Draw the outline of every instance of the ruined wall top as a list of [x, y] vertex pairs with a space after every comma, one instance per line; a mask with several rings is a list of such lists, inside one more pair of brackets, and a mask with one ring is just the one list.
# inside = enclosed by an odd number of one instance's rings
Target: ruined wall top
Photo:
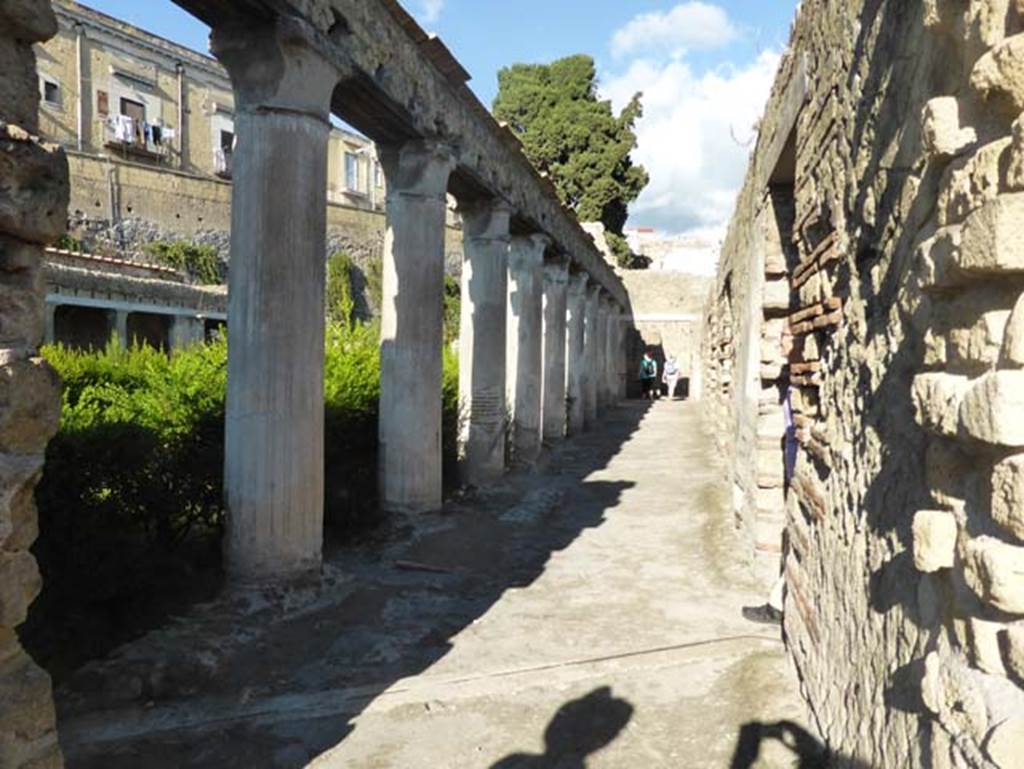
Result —
[[626, 291], [571, 211], [560, 203], [554, 185], [531, 165], [514, 133], [497, 122], [466, 85], [469, 76], [437, 37], [426, 34], [395, 0], [246, 0], [240, 3], [223, 0], [175, 0], [215, 29], [231, 27], [238, 29], [286, 18], [303, 31], [307, 43], [344, 73], [333, 95], [333, 113], [381, 145], [396, 144], [419, 138], [439, 140], [456, 148], [458, 162], [449, 190], [462, 200], [494, 196], [509, 202], [516, 212], [513, 230], [544, 232], [554, 240], [557, 249], [567, 254], [607, 290], [622, 306], [629, 306]]

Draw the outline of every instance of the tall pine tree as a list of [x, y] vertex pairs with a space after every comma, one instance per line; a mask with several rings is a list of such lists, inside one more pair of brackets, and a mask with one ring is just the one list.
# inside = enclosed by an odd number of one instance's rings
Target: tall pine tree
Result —
[[634, 124], [642, 114], [641, 94], [637, 94], [617, 117], [609, 102], [597, 98], [596, 68], [592, 57], [578, 54], [546, 65], [517, 64], [499, 71], [499, 92], [493, 106], [493, 114], [498, 120], [505, 121], [520, 137], [527, 155], [537, 168], [548, 173], [564, 202], [575, 210], [581, 221], [601, 221], [609, 234], [609, 239], [621, 260], [629, 254], [622, 235], [628, 215], [628, 205], [637, 198], [650, 179], [643, 166], [633, 164], [629, 153], [637, 146]]

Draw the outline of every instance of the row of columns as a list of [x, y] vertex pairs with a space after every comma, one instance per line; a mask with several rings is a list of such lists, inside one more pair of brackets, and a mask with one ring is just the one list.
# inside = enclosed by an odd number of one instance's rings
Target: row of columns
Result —
[[[331, 95], [342, 74], [308, 47], [298, 21], [279, 20], [260, 30], [214, 30], [213, 48], [231, 76], [236, 96], [237, 147], [233, 174], [225, 488], [228, 517], [226, 552], [229, 573], [237, 581], [259, 582], [300, 577], [316, 571], [321, 563], [323, 516], [323, 375], [327, 141]], [[464, 254], [460, 351], [461, 470], [467, 482], [493, 482], [505, 471], [507, 444], [515, 461], [531, 461], [539, 454], [542, 440], [556, 440], [596, 421], [599, 408], [613, 404], [622, 388], [615, 382], [619, 311], [586, 274], [570, 273], [568, 256], [557, 254], [545, 234], [512, 234], [513, 209], [502, 201], [473, 201], [463, 206]], [[413, 140], [379, 149], [388, 189], [384, 251], [379, 428], [379, 484], [382, 506], [389, 511], [412, 513], [439, 508], [442, 500], [442, 306], [447, 188], [457, 160], [453, 149], [440, 141]]]
[[557, 252], [544, 234], [512, 235], [510, 209], [501, 201], [473, 203], [463, 209], [464, 249], [460, 351], [460, 398], [463, 405], [459, 472], [463, 482], [479, 486], [499, 479], [509, 464], [529, 464], [537, 458], [544, 442], [555, 442], [595, 424], [600, 412], [618, 402], [624, 393], [624, 315], [613, 299], [584, 273], [571, 271], [571, 258]]

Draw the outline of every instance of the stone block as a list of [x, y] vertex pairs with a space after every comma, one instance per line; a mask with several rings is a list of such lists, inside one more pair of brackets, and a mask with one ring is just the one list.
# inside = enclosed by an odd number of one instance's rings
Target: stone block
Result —
[[54, 730], [55, 716], [51, 695], [51, 684], [49, 676], [34, 663], [25, 653], [21, 652], [16, 666], [7, 669], [0, 679], [0, 756], [5, 747], [4, 743], [18, 739], [23, 743], [39, 740]]
[[33, 494], [35, 486], [41, 476], [43, 467], [43, 455], [0, 455], [0, 550], [27, 550], [35, 540], [38, 530]]
[[1004, 40], [977, 61], [971, 74], [971, 85], [981, 96], [988, 99], [997, 98], [1007, 101], [1018, 113], [1024, 110], [1024, 34], [1016, 34]]
[[788, 279], [780, 280], [766, 280], [764, 284], [763, 297], [763, 309], [771, 311], [787, 311], [790, 307], [790, 287]]
[[28, 607], [41, 590], [41, 577], [35, 560], [31, 553], [25, 551], [13, 552], [0, 551], [0, 626], [9, 627], [17, 627], [26, 619]]
[[993, 471], [991, 482], [992, 490], [991, 512], [993, 520], [1014, 537], [1024, 541], [1024, 454], [1019, 454], [1007, 458], [997, 463]]
[[917, 246], [916, 253], [924, 285], [929, 287], [944, 288], [960, 286], [965, 282], [966, 278], [958, 263], [958, 258], [962, 237], [962, 227], [954, 225], [937, 230], [935, 235], [923, 241]]
[[66, 231], [69, 194], [68, 166], [63, 150], [57, 145], [43, 143], [15, 126], [0, 124], [0, 231], [29, 242], [45, 244], [54, 242]]
[[1013, 614], [1024, 614], [1024, 548], [1011, 545], [988, 536], [971, 540], [965, 549], [964, 566], [964, 575], [967, 583], [977, 596], [990, 605], [1002, 611]]
[[44, 304], [45, 288], [41, 266], [43, 252], [42, 247], [0, 236], [0, 348], [10, 348], [35, 349], [41, 343], [44, 329]]
[[960, 427], [964, 434], [988, 444], [1011, 447], [1024, 447], [1024, 370], [1001, 370], [987, 374], [974, 382], [963, 397], [959, 409]]
[[1000, 644], [1006, 669], [1018, 682], [1024, 684], [1024, 625], [1014, 625], [1004, 629], [1000, 635]]
[[55, 371], [41, 357], [0, 366], [0, 451], [27, 454], [41, 454], [48, 440], [56, 433], [59, 423], [60, 381]]
[[918, 571], [929, 573], [954, 567], [958, 530], [957, 520], [952, 513], [945, 511], [922, 510], [915, 514], [912, 528], [914, 564]]
[[1009, 153], [1006, 177], [1006, 186], [1008, 191], [1024, 191], [1024, 113], [1014, 123], [1012, 127], [1012, 142]]
[[969, 35], [978, 46], [985, 49], [993, 47], [1006, 38], [1007, 21], [1011, 3], [1017, 0], [971, 0], [967, 12], [966, 19]]
[[1004, 721], [993, 728], [986, 739], [984, 749], [989, 759], [1000, 769], [1017, 769], [1024, 760], [1024, 716], [1015, 716]]
[[970, 382], [967, 377], [933, 372], [916, 375], [912, 387], [912, 399], [914, 404], [916, 421], [923, 428], [931, 432], [952, 437], [958, 435], [959, 414], [961, 403], [970, 386]]
[[973, 371], [980, 367], [987, 369], [993, 367], [999, 360], [1003, 343], [1006, 326], [1011, 314], [1009, 310], [989, 310], [977, 314], [969, 325], [951, 329], [948, 335], [948, 341], [946, 349], [949, 361], [955, 364], [965, 364]]
[[0, 70], [5, 74], [0, 80], [0, 121], [12, 123], [33, 131], [38, 129], [39, 99], [35, 58], [30, 44], [0, 36]]
[[5, 0], [0, 5], [0, 27], [5, 37], [29, 43], [42, 42], [56, 35], [58, 30], [56, 17], [49, 0]]
[[962, 126], [960, 119], [960, 107], [956, 98], [951, 96], [935, 97], [927, 103], [923, 112], [923, 138], [926, 150], [930, 155], [953, 156], [962, 152], [977, 141], [977, 134], [973, 128]]
[[1000, 633], [1006, 628], [1004, 623], [989, 620], [978, 617], [972, 617], [968, 620], [969, 632], [969, 644], [970, 658], [973, 665], [987, 674], [1005, 676], [1006, 672], [1000, 647]]
[[938, 220], [941, 227], [960, 223], [972, 212], [1004, 190], [1003, 179], [1009, 160], [1012, 143], [1011, 138], [1004, 138], [987, 144], [968, 156], [953, 160], [945, 172], [941, 183], [938, 204]]
[[1024, 294], [1022, 294], [1013, 308], [1004, 331], [1003, 340], [1002, 360], [1005, 365], [1016, 367], [1024, 367]]
[[960, 247], [956, 254], [956, 264], [967, 273], [999, 274], [1024, 272], [1024, 238], [1020, 238], [1020, 224], [1024, 219], [1024, 193], [1002, 194], [990, 200], [970, 215], [964, 223]]

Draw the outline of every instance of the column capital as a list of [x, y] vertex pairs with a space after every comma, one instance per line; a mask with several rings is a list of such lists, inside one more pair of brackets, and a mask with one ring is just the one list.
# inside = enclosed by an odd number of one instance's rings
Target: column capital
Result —
[[570, 260], [568, 256], [563, 254], [558, 254], [553, 258], [544, 260], [544, 272], [545, 280], [550, 283], [560, 285], [568, 284], [569, 280], [569, 272]]
[[586, 291], [588, 300], [591, 300], [597, 302], [603, 289], [600, 284], [595, 282], [589, 278]]
[[498, 240], [508, 242], [510, 238], [510, 224], [513, 208], [510, 204], [502, 199], [481, 199], [458, 203], [458, 212], [462, 218], [464, 239], [471, 240], [493, 241]]
[[547, 235], [537, 233], [528, 235], [517, 235], [512, 237], [509, 262], [510, 269], [518, 271], [539, 269], [543, 266], [545, 250], [551, 245], [552, 241]]
[[388, 189], [388, 196], [418, 197], [445, 200], [450, 175], [457, 165], [456, 151], [451, 145], [434, 139], [420, 139], [399, 144], [378, 146], [379, 158], [384, 171]]
[[578, 297], [583, 297], [586, 291], [589, 275], [585, 272], [574, 273], [569, 276], [569, 291], [571, 295]]
[[328, 124], [331, 97], [342, 75], [337, 66], [317, 50], [314, 43], [317, 32], [308, 22], [292, 17], [279, 17], [269, 22], [218, 26], [211, 33], [211, 49], [218, 60], [228, 71], [236, 98], [236, 109], [240, 112], [282, 112], [309, 116]]

